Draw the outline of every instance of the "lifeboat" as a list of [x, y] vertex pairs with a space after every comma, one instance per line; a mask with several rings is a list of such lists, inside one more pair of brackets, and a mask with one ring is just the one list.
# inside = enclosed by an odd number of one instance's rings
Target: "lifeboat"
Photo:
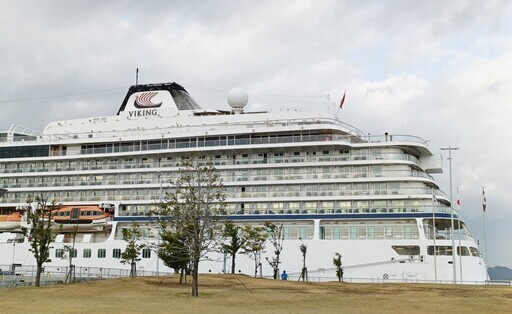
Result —
[[20, 212], [14, 212], [8, 215], [0, 215], [0, 231], [9, 231], [14, 230], [19, 228], [21, 224], [22, 216]]
[[98, 206], [86, 205], [81, 205], [79, 206], [63, 206], [53, 212], [52, 219], [53, 223], [57, 224], [64, 229], [78, 228], [79, 229], [86, 229], [104, 226], [110, 219], [111, 214]]

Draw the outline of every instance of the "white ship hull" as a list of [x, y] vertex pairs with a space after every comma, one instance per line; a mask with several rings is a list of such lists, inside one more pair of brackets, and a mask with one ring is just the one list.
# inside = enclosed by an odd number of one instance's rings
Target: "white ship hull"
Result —
[[[303, 259], [299, 247], [303, 243], [307, 245], [306, 267], [310, 278], [316, 280], [337, 280], [333, 260], [335, 252], [342, 255], [345, 280], [377, 280], [454, 282], [452, 256], [440, 255], [435, 256], [427, 254], [427, 247], [433, 245], [433, 240], [425, 239], [394, 239], [328, 240], [312, 239], [307, 241], [297, 240], [284, 240], [280, 270], [286, 270], [291, 279], [300, 277]], [[114, 249], [124, 249], [126, 242], [115, 237], [113, 232], [109, 237], [98, 243], [75, 243], [75, 248], [79, 253], [73, 260], [74, 266], [82, 268], [93, 267], [98, 268], [129, 269], [111, 254]], [[16, 237], [16, 233], [1, 233], [0, 238], [0, 265], [35, 265], [35, 260], [29, 249], [30, 243], [14, 243], [10, 240]], [[484, 259], [479, 256], [457, 256], [457, 283], [461, 280], [461, 264], [462, 266], [462, 281], [466, 283], [484, 282], [488, 279]], [[230, 272], [231, 257], [215, 252], [210, 252], [201, 263], [201, 273], [219, 273]], [[157, 258], [153, 251], [149, 258], [142, 258], [138, 265], [139, 270], [157, 273], [173, 272]], [[254, 261], [245, 255], [236, 254], [236, 273], [255, 274]], [[272, 276], [272, 269], [264, 257], [272, 258], [272, 246], [267, 244], [267, 253], [263, 255], [261, 269], [263, 274], [258, 270], [258, 276], [262, 275], [268, 277]], [[394, 246], [420, 246], [420, 254], [411, 256], [399, 255], [391, 248]], [[45, 264], [55, 267], [68, 267], [69, 259], [52, 257], [52, 262]], [[64, 243], [60, 238], [61, 242], [54, 243], [52, 253], [70, 243]], [[436, 240], [436, 246], [451, 246], [451, 240]], [[460, 241], [460, 246], [474, 247], [474, 241]], [[101, 248], [109, 253], [103, 258], [98, 258], [96, 254]], [[94, 254], [87, 258], [82, 253], [86, 248]], [[152, 243], [159, 242], [153, 238], [146, 240]], [[111, 222], [114, 230], [119, 223]]]
[[[372, 244], [361, 240], [333, 240], [328, 242], [317, 240], [307, 241], [308, 251], [306, 262], [309, 276], [312, 280], [337, 280], [332, 260], [336, 252], [352, 252], [343, 255], [344, 276], [345, 280], [366, 280], [370, 279], [383, 280], [407, 280], [449, 282], [453, 281], [453, 269], [450, 256], [437, 256], [435, 266], [433, 256], [426, 256], [421, 259], [417, 257], [393, 257], [393, 252], [386, 248], [397, 244], [404, 245], [413, 244], [418, 245], [418, 241], [399, 242], [395, 241], [378, 241]], [[28, 244], [22, 244], [2, 243], [0, 247], [1, 252], [0, 265], [18, 264], [27, 266], [36, 264], [32, 254], [28, 249]], [[281, 258], [283, 262], [280, 270], [286, 270], [291, 279], [299, 277], [302, 267], [302, 256], [298, 248], [302, 243], [297, 240], [285, 241]], [[462, 261], [463, 275], [462, 280], [466, 283], [472, 283], [483, 282], [487, 280], [487, 273], [484, 268], [485, 263], [481, 257], [475, 257], [463, 256]], [[110, 256], [104, 259], [76, 257], [73, 262], [77, 268], [93, 267], [98, 268], [127, 269], [119, 260]], [[201, 262], [201, 273], [217, 273], [230, 272], [231, 258], [227, 258], [225, 264], [223, 254], [210, 253], [207, 260]], [[173, 271], [154, 258], [145, 259], [138, 263], [138, 269], [151, 272], [169, 273]], [[80, 253], [85, 248], [90, 248], [94, 252], [98, 248], [106, 248], [109, 252], [114, 248], [124, 248], [125, 242], [121, 240], [112, 240], [107, 243], [83, 245], [78, 243], [75, 247]], [[245, 256], [238, 254], [236, 260], [236, 272], [250, 275], [254, 275], [254, 261]], [[56, 267], [67, 267], [70, 262], [66, 259], [58, 259], [53, 257], [51, 263], [46, 264]], [[263, 260], [262, 270], [265, 277], [272, 277], [272, 268]], [[457, 265], [457, 282], [460, 282], [460, 264]], [[462, 245], [471, 245], [471, 243], [463, 242]]]

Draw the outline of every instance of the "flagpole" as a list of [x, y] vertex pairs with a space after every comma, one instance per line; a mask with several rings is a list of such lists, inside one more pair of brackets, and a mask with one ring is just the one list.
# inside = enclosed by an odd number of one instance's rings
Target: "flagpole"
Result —
[[457, 197], [458, 217], [458, 249], [459, 259], [460, 279], [460, 283], [463, 284], [463, 279], [462, 260], [462, 256], [463, 252], [461, 244], [461, 238], [463, 233], [465, 237], [465, 232], [463, 231], [462, 235], [461, 232], [461, 207], [459, 193], [459, 187], [457, 187]]
[[485, 246], [484, 255], [484, 260], [487, 266], [488, 262], [487, 242], [486, 231], [486, 223], [485, 219], [486, 209], [487, 204], [486, 203], [486, 199], [484, 187], [482, 187], [482, 195], [483, 199], [482, 200], [483, 214], [483, 218], [484, 236], [484, 248]]
[[451, 225], [450, 234], [452, 245], [452, 255], [453, 277], [453, 283], [455, 284], [457, 283], [456, 266], [456, 260], [455, 243], [453, 231], [454, 231], [454, 213], [453, 200], [452, 177], [452, 158], [451, 154], [452, 150], [457, 150], [460, 148], [456, 148], [450, 146], [446, 148], [440, 148], [440, 150], [448, 150], [449, 156], [448, 158], [449, 162], [449, 171], [450, 197]]
[[437, 235], [435, 234], [437, 233], [435, 215], [435, 201], [436, 203], [435, 191], [433, 187], [432, 190], [432, 206], [433, 226], [433, 235], [434, 261], [434, 269], [435, 279], [435, 283], [437, 283], [437, 263], [436, 254], [437, 256], [436, 239]]

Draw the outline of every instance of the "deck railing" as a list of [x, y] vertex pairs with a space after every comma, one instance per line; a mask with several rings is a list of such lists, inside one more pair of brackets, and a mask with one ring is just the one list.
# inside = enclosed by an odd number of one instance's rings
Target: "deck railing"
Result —
[[[1, 272], [0, 273], [0, 288], [3, 287], [29, 286], [34, 285], [36, 272], [37, 268], [34, 266], [18, 266], [13, 268], [11, 265], [0, 265]], [[76, 282], [104, 279], [130, 277], [130, 269], [99, 268], [101, 267], [85, 267], [75, 267], [75, 270], [72, 276]], [[69, 272], [69, 266], [45, 266], [41, 278], [41, 285], [55, 284], [64, 282]], [[170, 275], [172, 273], [164, 272], [160, 272], [137, 270], [137, 277], [148, 276]]]
[[[256, 121], [248, 121], [244, 122], [192, 125], [178, 125], [161, 128], [140, 128], [126, 129], [122, 131], [88, 132], [74, 133], [52, 134], [45, 135], [27, 128], [16, 126], [17, 129], [30, 130], [30, 133], [25, 130], [25, 133], [34, 135], [34, 138], [28, 137], [23, 141], [27, 142], [38, 141], [42, 143], [56, 143], [63, 140], [79, 140], [95, 138], [104, 140], [122, 137], [127, 138], [144, 136], [149, 138], [157, 136], [160, 138], [162, 134], [182, 134], [204, 132], [251, 129], [253, 130], [275, 128], [294, 126], [295, 127], [300, 127], [316, 125], [331, 125], [339, 127], [347, 132], [348, 135], [340, 137], [330, 138], [330, 140], [341, 140], [353, 143], [395, 141], [416, 142], [427, 146], [427, 142], [419, 137], [407, 135], [392, 135], [370, 136], [365, 135], [361, 130], [347, 123], [331, 118], [321, 117], [317, 118], [280, 119], [276, 120]], [[298, 139], [284, 140], [284, 139], [275, 143], [284, 143], [296, 141]], [[322, 136], [315, 140], [329, 140], [327, 137]], [[5, 138], [0, 142], [9, 143], [9, 139]], [[213, 143], [205, 146], [218, 146]], [[241, 133], [240, 130], [235, 133]]]

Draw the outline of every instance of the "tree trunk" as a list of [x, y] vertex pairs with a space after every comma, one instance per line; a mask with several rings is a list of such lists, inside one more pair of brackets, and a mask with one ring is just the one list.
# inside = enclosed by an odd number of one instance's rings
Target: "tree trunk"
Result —
[[198, 287], [198, 272], [199, 262], [199, 258], [195, 258], [193, 262], [192, 263], [192, 270], [191, 268], [192, 274], [192, 296], [198, 297], [199, 296]]
[[236, 254], [233, 254], [232, 257], [231, 273], [234, 274], [235, 274], [235, 262]]
[[278, 279], [279, 275], [279, 263], [280, 253], [278, 250], [276, 253], [276, 263], [274, 271], [274, 279]]
[[182, 284], [183, 284], [184, 274], [185, 274], [185, 270], [183, 267], [180, 271], [180, 279], [179, 283]]
[[135, 278], [136, 276], [136, 264], [133, 260], [131, 263], [130, 277]]
[[40, 282], [42, 266], [41, 264], [37, 264], [36, 273], [35, 281], [35, 285], [36, 287], [40, 287]]
[[192, 276], [192, 296], [198, 297], [199, 296], [198, 289], [198, 272], [199, 262], [199, 258], [196, 258], [193, 263]]

